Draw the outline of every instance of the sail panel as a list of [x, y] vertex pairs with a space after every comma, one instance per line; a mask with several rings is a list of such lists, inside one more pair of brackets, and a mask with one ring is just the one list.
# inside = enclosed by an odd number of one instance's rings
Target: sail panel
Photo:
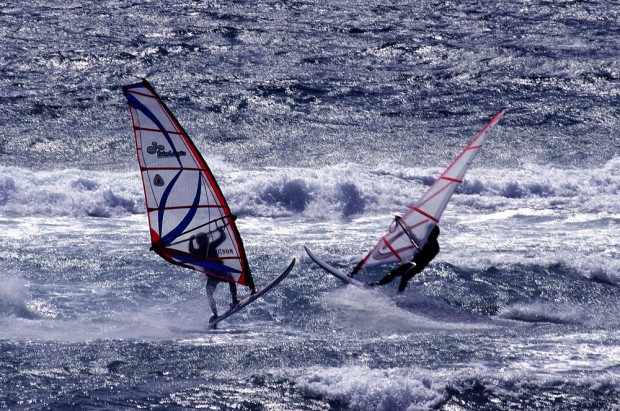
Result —
[[407, 261], [414, 257], [425, 244], [433, 228], [439, 221], [458, 184], [460, 184], [466, 172], [487, 139], [489, 131], [493, 128], [505, 113], [505, 109], [501, 109], [483, 129], [444, 171], [418, 201], [408, 209], [403, 216], [395, 219], [388, 231], [362, 261], [360, 268], [396, 263]]
[[182, 135], [165, 132], [154, 132], [150, 130], [136, 129], [136, 137], [138, 145], [138, 157], [141, 168], [172, 168], [176, 167], [189, 168], [199, 168], [200, 164], [190, 149], [186, 144]]
[[149, 185], [146, 195], [146, 200], [149, 208], [158, 208], [162, 207], [161, 202], [165, 202], [165, 207], [180, 207], [188, 205], [188, 199], [194, 197], [196, 202], [189, 203], [193, 206], [206, 206], [210, 205], [215, 207], [220, 208], [217, 203], [218, 197], [209, 184], [202, 177], [202, 171], [198, 169], [194, 170], [180, 169], [155, 169], [153, 170], [143, 170], [142, 175], [143, 181]]
[[247, 285], [251, 280], [246, 256], [233, 216], [208, 166], [182, 127], [148, 82], [144, 81], [124, 87], [123, 91], [128, 101], [133, 123], [138, 160], [141, 170], [150, 227], [152, 248], [169, 262], [200, 271], [206, 274]]

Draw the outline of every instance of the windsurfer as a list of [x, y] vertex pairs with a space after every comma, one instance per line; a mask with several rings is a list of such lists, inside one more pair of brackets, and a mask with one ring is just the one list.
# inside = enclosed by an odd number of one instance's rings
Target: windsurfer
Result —
[[[190, 237], [189, 246], [189, 252], [199, 256], [208, 260], [218, 258], [217, 247], [221, 245], [226, 239], [226, 235], [224, 231], [224, 227], [218, 227], [216, 231], [220, 234], [215, 240], [209, 241], [210, 234], [206, 233], [199, 233], [198, 235]], [[207, 274], [206, 292], [212, 314], [210, 321], [214, 320], [218, 316], [217, 307], [214, 296], [215, 289], [220, 282], [228, 282], [231, 295], [231, 308], [240, 302], [237, 296], [237, 289], [235, 281], [227, 281]], [[196, 241], [197, 247], [193, 246]]]
[[440, 249], [438, 241], [438, 237], [440, 233], [439, 226], [435, 225], [429, 237], [427, 242], [413, 258], [412, 260], [405, 263], [396, 268], [377, 282], [368, 284], [372, 287], [386, 284], [394, 280], [396, 277], [401, 276], [400, 286], [399, 284], [398, 292], [403, 292], [407, 286], [409, 280], [422, 271], [435, 257], [439, 253]]

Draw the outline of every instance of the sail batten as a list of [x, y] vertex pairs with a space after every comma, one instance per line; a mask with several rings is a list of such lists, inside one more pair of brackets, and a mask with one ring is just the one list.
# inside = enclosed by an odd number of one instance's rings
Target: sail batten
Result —
[[201, 168], [183, 167], [140, 167], [141, 172], [142, 171], [155, 171], [159, 170], [176, 171], [180, 170], [187, 171], [199, 171], [203, 170]]
[[218, 206], [214, 205], [187, 205], [189, 206], [184, 206], [164, 207], [159, 207], [147, 208], [147, 211], [151, 211], [168, 210], [175, 210], [193, 208], [219, 208]]
[[439, 219], [429, 214], [422, 210], [418, 207], [414, 206], [413, 205], [410, 209], [419, 213], [436, 222], [440, 221], [439, 220]]
[[179, 132], [178, 131], [166, 130], [160, 130], [151, 128], [147, 128], [138, 126], [134, 126], [134, 130], [144, 131], [148, 131], [157, 133], [176, 134], [183, 134]]
[[129, 105], [133, 125], [138, 161], [142, 178], [151, 236], [152, 249], [169, 262], [196, 270], [206, 274], [242, 284], [252, 283], [249, 267], [242, 242], [235, 223], [236, 217], [231, 213], [227, 203], [212, 173], [193, 142], [175, 117], [148, 82], [146, 80], [122, 88]]
[[[361, 268], [401, 262], [413, 258], [425, 244], [432, 229], [439, 222], [444, 211], [458, 184], [462, 183], [465, 174], [475, 157], [483, 146], [490, 130], [499, 122], [506, 110], [502, 109], [493, 118], [440, 175], [418, 201], [409, 207], [407, 211], [402, 217], [398, 217], [390, 227], [387, 232], [357, 267]], [[413, 238], [419, 241], [414, 242]]]
[[462, 183], [462, 180], [449, 177], [443, 176], [441, 176], [438, 178], [453, 182], [458, 183]]

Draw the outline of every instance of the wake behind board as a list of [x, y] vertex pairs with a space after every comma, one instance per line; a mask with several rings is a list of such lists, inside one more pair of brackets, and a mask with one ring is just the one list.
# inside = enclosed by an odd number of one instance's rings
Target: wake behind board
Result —
[[350, 277], [328, 264], [322, 260], [311, 251], [308, 247], [304, 246], [305, 250], [310, 258], [317, 264], [327, 272], [333, 275], [346, 283], [354, 285], [360, 288], [368, 288], [367, 284], [363, 282]]
[[209, 328], [215, 328], [218, 323], [239, 311], [248, 305], [267, 293], [282, 281], [292, 270], [295, 264], [296, 260], [294, 258], [285, 271], [272, 281], [254, 294], [249, 296], [227, 311], [213, 320], [209, 322]]

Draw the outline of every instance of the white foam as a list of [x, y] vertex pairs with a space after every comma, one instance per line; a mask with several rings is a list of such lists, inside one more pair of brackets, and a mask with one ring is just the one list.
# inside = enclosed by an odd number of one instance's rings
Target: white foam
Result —
[[536, 323], [540, 322], [542, 323], [579, 324], [583, 323], [586, 319], [587, 314], [584, 308], [570, 304], [561, 304], [546, 302], [532, 302], [530, 303], [519, 303], [503, 307], [498, 314], [498, 317], [503, 318]]
[[37, 315], [29, 306], [27, 286], [28, 288], [28, 283], [23, 278], [11, 275], [0, 276], [0, 317], [26, 318], [28, 319], [33, 318]]
[[427, 372], [420, 369], [373, 369], [361, 366], [347, 366], [339, 368], [312, 367], [296, 378], [296, 384], [304, 395], [323, 398], [345, 404], [349, 409], [358, 410], [373, 410], [382, 411], [405, 410], [409, 411], [430, 409], [437, 405], [445, 396], [441, 389], [434, 388], [431, 380], [426, 377]]
[[454, 330], [490, 328], [494, 326], [491, 322], [480, 319], [471, 322], [473, 316], [449, 306], [442, 301], [421, 295], [414, 292], [394, 297], [388, 287], [384, 287], [371, 290], [365, 290], [352, 286], [347, 286], [335, 290], [325, 295], [325, 301], [331, 308], [335, 309], [339, 324], [348, 329], [364, 330], [384, 335], [405, 333], [431, 329], [440, 330]]
[[[423, 193], [440, 172], [441, 168], [412, 168], [392, 167], [388, 163], [377, 169], [358, 164], [337, 164], [317, 169], [292, 167], [252, 169], [236, 168], [218, 158], [209, 159], [213, 171], [233, 209], [240, 214], [274, 217], [300, 215], [328, 219], [370, 214], [401, 213]], [[594, 214], [611, 218], [620, 214], [620, 204], [615, 199], [620, 189], [620, 174], [614, 171], [619, 159], [614, 159], [597, 169], [563, 169], [538, 165], [527, 165], [514, 169], [473, 168], [465, 178], [465, 183], [457, 191], [445, 214], [477, 213], [477, 219], [504, 219], [533, 214], [559, 216], [575, 219], [584, 214]], [[145, 212], [140, 176], [136, 170], [115, 173], [72, 169], [49, 171], [35, 171], [12, 167], [2, 167], [0, 182], [0, 213], [7, 215], [61, 215], [76, 216], [89, 215], [106, 217]]]
[[[491, 397], [509, 398], [528, 404], [532, 403], [532, 386], [538, 387], [542, 396], [547, 387], [552, 391], [560, 385], [586, 389], [616, 389], [620, 383], [619, 377], [605, 371], [617, 365], [618, 350], [599, 343], [597, 336], [568, 335], [544, 343], [537, 339], [531, 343], [507, 342], [495, 345], [502, 362], [485, 362], [473, 360], [462, 363], [456, 363], [430, 368], [412, 366], [404, 368], [392, 367], [377, 368], [360, 365], [344, 365], [340, 367], [312, 367], [303, 369], [280, 371], [285, 377], [292, 378], [303, 394], [312, 398], [316, 397], [341, 404], [348, 409], [371, 411], [406, 410], [410, 411], [434, 409], [441, 406], [455, 393], [484, 390]], [[368, 360], [363, 356], [359, 361]]]

